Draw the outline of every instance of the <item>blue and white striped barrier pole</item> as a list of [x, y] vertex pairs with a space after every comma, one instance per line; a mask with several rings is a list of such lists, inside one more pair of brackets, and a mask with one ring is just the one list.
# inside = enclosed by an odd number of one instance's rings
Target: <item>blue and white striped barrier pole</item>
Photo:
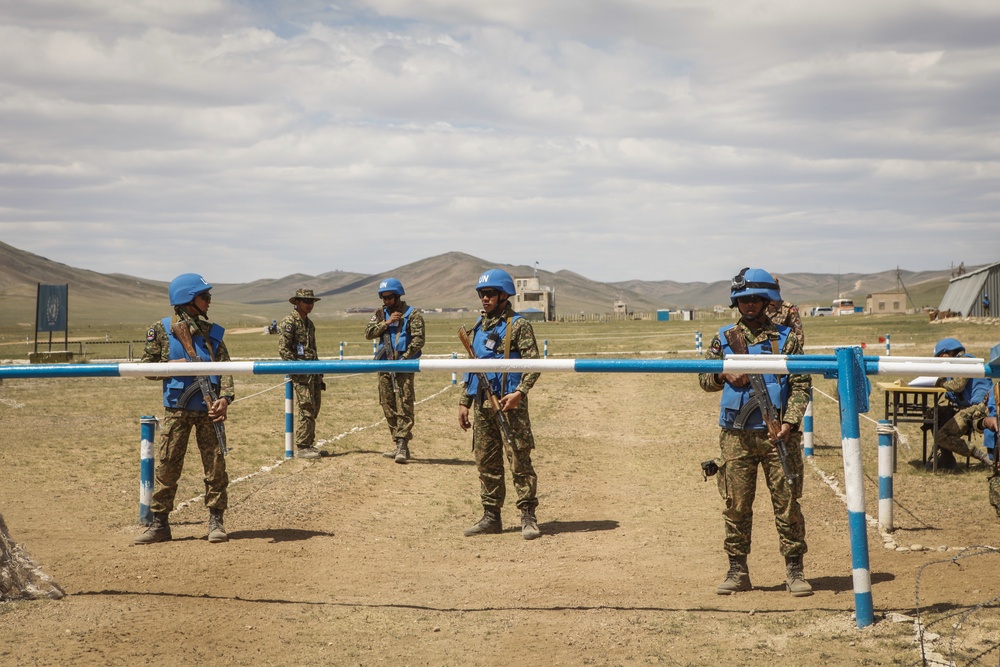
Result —
[[373, 351], [372, 353], [374, 358], [377, 354], [378, 350], [377, 348], [378, 344], [378, 339], [373, 339], [372, 343], [373, 347]]
[[890, 334], [886, 334], [885, 339], [885, 346], [886, 356], [890, 356], [891, 354], [890, 339]]
[[[456, 385], [457, 383], [457, 376], [456, 372], [453, 371], [451, 375], [451, 381], [452, 385]], [[457, 353], [453, 352], [452, 351], [451, 356], [453, 360], [457, 358]]]
[[803, 419], [803, 441], [804, 457], [810, 457], [814, 456], [813, 412], [814, 405], [813, 400], [813, 389], [810, 387], [808, 404]]
[[149, 526], [152, 522], [151, 503], [154, 479], [154, 442], [157, 420], [156, 416], [142, 416], [140, 421], [141, 427], [140, 466], [139, 517], [140, 524]]
[[339, 359], [342, 360], [344, 359], [344, 343], [342, 340], [339, 344]]
[[546, 338], [544, 341], [543, 339], [543, 358], [548, 358], [548, 342]]
[[878, 478], [879, 482], [878, 523], [880, 530], [891, 533], [894, 529], [893, 512], [893, 469], [894, 465], [893, 448], [893, 430], [892, 423], [887, 420], [879, 420], [877, 428], [878, 436]]
[[695, 331], [695, 346], [696, 354], [702, 354], [702, 335], [700, 331]]
[[294, 410], [293, 396], [294, 396], [293, 386], [289, 376], [285, 375], [285, 458], [289, 459], [293, 457], [293, 444], [294, 426], [293, 422]]
[[854, 348], [837, 348], [836, 353], [838, 361], [838, 388], [841, 419], [842, 448], [852, 562], [852, 571], [856, 613], [856, 623], [859, 629], [874, 624], [873, 604], [866, 524], [864, 479], [860, 438], [859, 401], [863, 399], [857, 393], [858, 383], [866, 381], [863, 376], [859, 378], [855, 365]]

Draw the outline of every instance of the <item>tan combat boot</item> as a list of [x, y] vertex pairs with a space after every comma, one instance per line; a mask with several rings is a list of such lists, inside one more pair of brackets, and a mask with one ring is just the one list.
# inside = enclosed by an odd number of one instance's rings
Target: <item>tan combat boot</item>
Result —
[[223, 519], [224, 510], [210, 508], [208, 541], [212, 543], [227, 542], [228, 536], [225, 530]]
[[521, 524], [522, 526], [522, 537], [526, 540], [532, 540], [538, 538], [541, 534], [537, 524], [534, 508], [522, 508]]
[[739, 591], [746, 591], [751, 590], [752, 586], [749, 576], [746, 556], [737, 556], [729, 555], [729, 568], [725, 580], [718, 585], [716, 592], [720, 595], [730, 595]]
[[498, 534], [502, 533], [502, 524], [500, 510], [498, 507], [492, 507], [484, 506], [484, 512], [482, 518], [474, 525], [464, 531], [464, 536], [473, 536], [483, 534]]
[[169, 513], [165, 512], [158, 512], [153, 514], [153, 520], [144, 533], [135, 538], [134, 544], [142, 545], [168, 541], [172, 540], [171, 531], [168, 522]]
[[795, 597], [804, 597], [813, 595], [813, 590], [811, 586], [804, 576], [802, 556], [790, 556], [786, 558], [786, 583], [788, 591]]
[[406, 464], [410, 458], [410, 454], [407, 440], [404, 438], [397, 438], [397, 450], [394, 457], [395, 462], [401, 464]]

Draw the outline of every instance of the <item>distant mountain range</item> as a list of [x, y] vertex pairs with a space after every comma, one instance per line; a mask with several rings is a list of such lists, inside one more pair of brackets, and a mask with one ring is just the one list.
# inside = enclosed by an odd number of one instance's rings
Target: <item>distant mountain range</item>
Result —
[[[295, 274], [276, 279], [262, 279], [242, 284], [214, 282], [213, 311], [267, 320], [287, 309], [287, 300], [298, 287], [310, 288], [325, 301], [316, 309], [316, 317], [332, 316], [353, 309], [378, 306], [377, 283], [390, 275], [405, 284], [407, 302], [421, 308], [478, 308], [474, 288], [476, 278], [487, 268], [500, 266], [516, 277], [530, 277], [536, 273], [531, 266], [502, 264], [454, 251], [371, 275], [335, 271], [315, 276]], [[0, 326], [33, 321], [36, 284], [69, 284], [73, 321], [79, 321], [80, 308], [113, 309], [125, 321], [147, 321], [165, 308], [167, 283], [119, 274], [103, 274], [58, 263], [0, 242]], [[728, 306], [729, 279], [712, 282], [643, 281], [597, 282], [565, 269], [555, 272], [536, 271], [541, 285], [555, 290], [557, 314], [610, 312], [618, 299], [626, 303], [630, 311]], [[778, 274], [783, 297], [803, 308], [814, 305], [829, 305], [835, 297], [853, 298], [861, 306], [869, 293], [897, 291], [901, 283], [910, 296], [911, 307], [937, 306], [949, 283], [950, 270], [915, 272], [894, 269], [872, 274], [822, 274], [800, 273]]]

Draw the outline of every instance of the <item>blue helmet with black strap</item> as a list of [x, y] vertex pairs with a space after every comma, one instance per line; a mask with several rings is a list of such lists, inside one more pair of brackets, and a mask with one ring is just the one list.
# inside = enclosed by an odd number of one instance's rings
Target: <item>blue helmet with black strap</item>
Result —
[[212, 287], [201, 275], [193, 273], [186, 273], [178, 276], [170, 283], [168, 291], [170, 304], [174, 306], [184, 305], [192, 302], [197, 295], [212, 289]]
[[510, 296], [516, 295], [516, 291], [513, 279], [508, 272], [502, 269], [496, 268], [485, 271], [479, 278], [475, 289], [478, 291], [484, 289], [496, 289]]
[[954, 338], [944, 338], [937, 342], [934, 349], [934, 356], [938, 357], [945, 353], [957, 352], [958, 354], [962, 354], [966, 351], [964, 345], [958, 340]]
[[403, 286], [400, 281], [391, 277], [380, 281], [378, 288], [378, 294], [380, 295], [384, 293], [391, 293], [400, 296], [404, 295], [405, 293]]
[[763, 269], [746, 267], [731, 280], [731, 307], [737, 307], [737, 298], [748, 296], [757, 296], [770, 301], [781, 301], [778, 284], [772, 275]]

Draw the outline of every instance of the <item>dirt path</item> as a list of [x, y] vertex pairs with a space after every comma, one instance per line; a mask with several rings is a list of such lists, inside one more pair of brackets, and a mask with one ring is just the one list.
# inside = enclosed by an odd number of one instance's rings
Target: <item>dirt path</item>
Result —
[[[805, 665], [920, 664], [911, 624], [882, 620], [886, 613], [913, 614], [915, 574], [941, 554], [887, 551], [874, 531], [871, 536], [875, 604], [880, 622], [864, 631], [856, 629], [846, 510], [831, 488], [808, 465], [804, 503], [810, 549], [805, 566], [817, 593], [810, 598], [792, 598], [783, 590], [783, 570], [765, 488], [759, 491], [751, 569], [754, 591], [727, 598], [713, 592], [725, 569], [719, 499], [714, 482], [703, 482], [698, 463], [716, 454], [716, 397], [701, 393], [692, 377], [548, 374], [531, 395], [539, 477], [541, 540], [521, 540], [515, 510], [507, 503], [504, 535], [464, 538], [461, 531], [479, 517], [478, 488], [467, 436], [457, 429], [456, 388], [420, 404], [412, 464], [401, 466], [379, 455], [389, 444], [384, 425], [359, 429], [327, 445], [335, 455], [318, 462], [293, 460], [231, 487], [228, 545], [207, 544], [204, 508], [197, 503], [173, 513], [174, 542], [135, 548], [133, 431], [79, 415], [59, 429], [59, 412], [43, 402], [47, 389], [8, 381], [3, 393], [26, 407], [2, 412], [5, 437], [0, 449], [0, 504], [13, 534], [69, 595], [61, 601], [0, 603], [0, 663], [7, 665], [226, 664], [445, 665], [609, 665], [800, 664]], [[996, 535], [996, 524], [984, 509], [977, 520], [941, 521], [941, 511], [916, 494], [900, 522], [911, 541], [974, 544]], [[996, 562], [969, 561], [926, 577], [924, 592], [943, 608], [955, 609], [997, 594]], [[356, 378], [329, 392], [319, 434], [328, 438], [378, 421], [371, 378]], [[251, 412], [234, 410], [230, 440], [237, 445], [231, 465], [251, 470], [280, 459], [280, 423], [250, 431]], [[836, 477], [841, 474], [834, 405], [819, 412], [817, 467]], [[444, 374], [418, 378], [418, 399], [449, 387]], [[967, 496], [971, 474], [930, 480]], [[270, 439], [271, 453], [257, 454], [247, 440]], [[134, 395], [135, 385], [120, 382], [109, 389], [117, 396]], [[197, 482], [199, 465], [189, 456], [184, 476]], [[80, 433], [102, 434], [100, 443], [79, 445]], [[973, 646], [988, 639], [970, 633], [962, 640]], [[927, 487], [928, 476], [910, 477]]]

